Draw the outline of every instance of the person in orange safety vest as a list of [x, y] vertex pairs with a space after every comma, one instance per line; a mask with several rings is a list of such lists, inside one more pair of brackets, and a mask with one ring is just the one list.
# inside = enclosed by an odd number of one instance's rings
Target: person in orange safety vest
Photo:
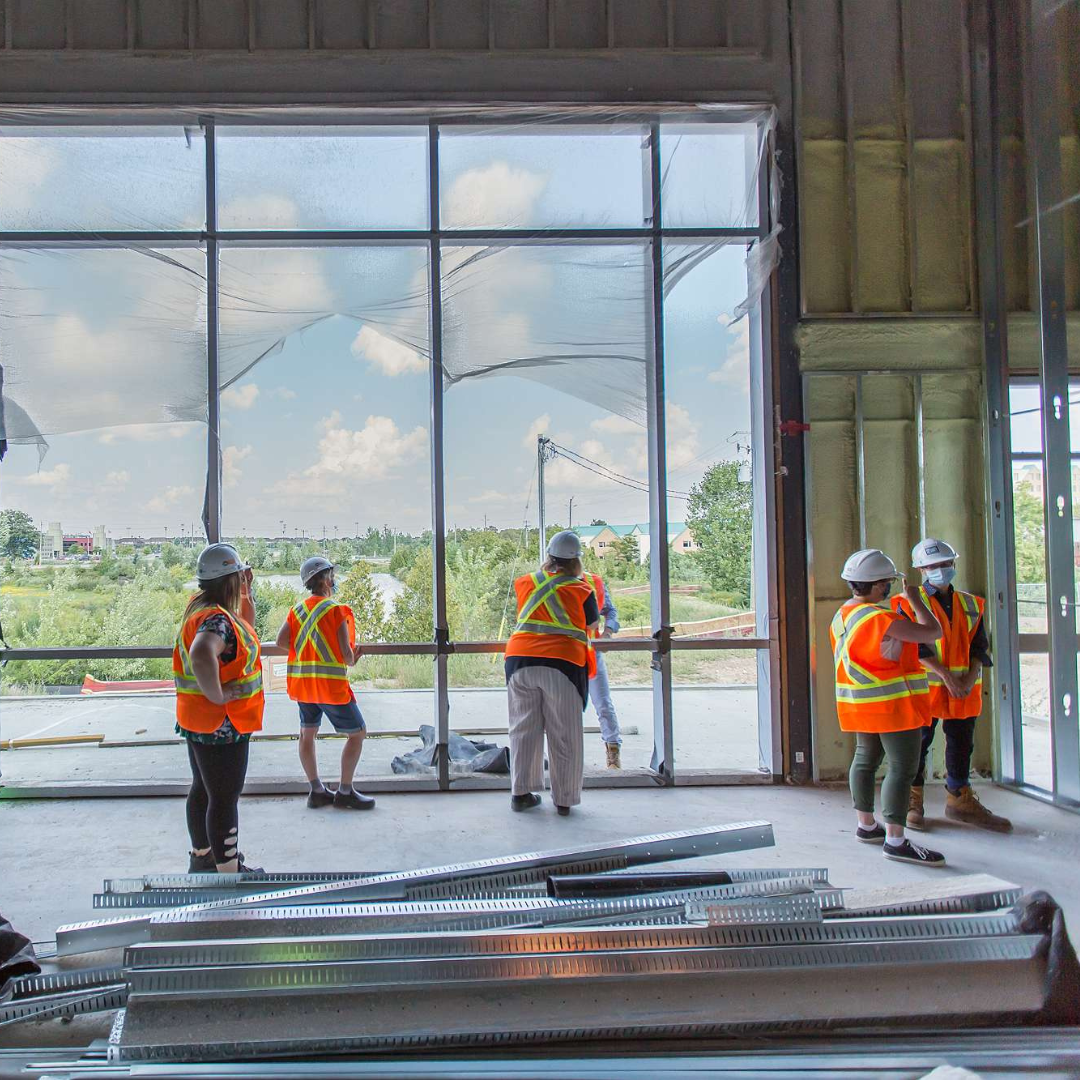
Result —
[[[911, 784], [916, 772], [923, 730], [930, 722], [928, 679], [918, 659], [918, 645], [934, 643], [941, 635], [941, 626], [922, 602], [915, 587], [904, 589], [916, 619], [912, 622], [884, 603], [899, 575], [892, 560], [878, 549], [863, 549], [848, 557], [841, 573], [853, 596], [836, 612], [829, 631], [834, 660], [836, 703], [840, 729], [855, 734], [856, 748], [848, 779], [857, 817], [856, 839], [881, 846], [885, 858], [917, 865], [944, 866], [942, 854], [915, 845], [903, 834]], [[888, 765], [881, 789], [883, 827], [874, 815], [876, 772], [884, 758]]]
[[238, 846], [238, 804], [246, 776], [250, 736], [261, 729], [264, 709], [260, 644], [255, 630], [251, 571], [231, 545], [216, 542], [199, 554], [196, 570], [198, 590], [187, 605], [173, 650], [172, 667], [176, 698], [176, 731], [186, 742], [192, 779], [186, 806], [188, 830], [192, 844], [188, 872], [240, 872], [258, 869], [246, 866]]
[[[307, 802], [309, 809], [332, 805], [341, 810], [372, 810], [376, 800], [353, 789], [353, 782], [367, 728], [350, 684], [347, 668], [357, 662], [362, 652], [355, 639], [355, 621], [350, 607], [331, 598], [336, 590], [333, 564], [319, 555], [305, 559], [300, 569], [301, 582], [312, 594], [292, 607], [277, 635], [277, 646], [288, 650], [287, 687], [290, 698], [298, 703], [300, 718], [299, 757], [310, 787]], [[315, 740], [325, 714], [337, 733], [347, 736], [341, 755], [340, 780], [335, 791], [328, 790], [319, 777]]]
[[[998, 832], [1010, 832], [1013, 826], [1007, 818], [994, 814], [982, 804], [969, 782], [977, 719], [982, 711], [982, 669], [992, 665], [989, 639], [985, 624], [985, 600], [980, 596], [953, 588], [958, 554], [946, 541], [926, 537], [912, 548], [912, 566], [922, 573], [921, 597], [938, 619], [944, 634], [933, 646], [920, 646], [920, 658], [929, 678], [932, 724], [924, 730], [919, 767], [912, 788], [907, 818], [909, 829], [926, 830], [924, 790], [927, 757], [940, 719], [945, 741], [946, 789], [945, 817]], [[902, 597], [893, 601], [895, 609], [911, 616], [910, 608]]]
[[[595, 651], [596, 671], [589, 684], [589, 695], [598, 718], [601, 730], [601, 739], [605, 745], [607, 769], [621, 769], [621, 732], [615, 707], [612, 699], [606, 663], [602, 652]], [[613, 637], [620, 628], [616, 609], [600, 575], [594, 572], [585, 571], [582, 578], [594, 588], [601, 617], [601, 624], [597, 636], [605, 639]]]
[[505, 650], [505, 673], [507, 678], [512, 789], [511, 808], [517, 812], [539, 806], [542, 797], [535, 792], [543, 786], [544, 742], [546, 734], [549, 755], [551, 792], [559, 815], [565, 816], [581, 799], [584, 754], [582, 713], [587, 703], [589, 680], [597, 670], [590, 637], [599, 629], [600, 619], [596, 596], [591, 585], [583, 579], [581, 538], [567, 529], [552, 536], [547, 548], [547, 558], [539, 571], [521, 576], [514, 583], [517, 602], [517, 622]]

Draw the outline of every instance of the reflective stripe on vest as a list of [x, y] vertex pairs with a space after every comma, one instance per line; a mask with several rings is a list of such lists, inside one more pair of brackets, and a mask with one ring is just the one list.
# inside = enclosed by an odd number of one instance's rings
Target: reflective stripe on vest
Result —
[[[242, 675], [232, 682], [244, 688], [244, 692], [233, 700], [242, 700], [253, 697], [262, 690], [262, 674], [261, 665], [258, 661], [259, 653], [258, 641], [248, 631], [241, 620], [232, 618], [222, 607], [206, 609], [209, 614], [215, 610], [220, 611], [228, 616], [238, 638], [238, 649], [242, 644], [245, 654]], [[176, 640], [176, 646], [180, 657], [182, 673], [174, 673], [174, 686], [178, 694], [202, 695], [192, 667], [190, 652], [183, 641], [183, 624]]]
[[[514, 633], [547, 634], [566, 636], [584, 643], [588, 643], [588, 635], [586, 631], [575, 626], [568, 616], [558, 596], [558, 588], [563, 585], [580, 582], [577, 578], [567, 575], [557, 575], [548, 579], [543, 573], [536, 573], [530, 576], [535, 587], [520, 611]], [[544, 605], [551, 617], [551, 622], [528, 618]]]

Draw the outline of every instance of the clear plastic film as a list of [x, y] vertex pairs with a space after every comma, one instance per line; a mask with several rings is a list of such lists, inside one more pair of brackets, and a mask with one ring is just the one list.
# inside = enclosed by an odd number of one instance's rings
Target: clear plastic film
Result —
[[[755, 303], [781, 255], [777, 228], [763, 235], [760, 195], [775, 119], [771, 108], [670, 106], [647, 111], [593, 106], [544, 111], [525, 108], [396, 109], [377, 113], [303, 109], [239, 109], [214, 112], [220, 276], [219, 390], [226, 390], [294, 337], [329, 319], [355, 323], [354, 352], [392, 370], [431, 362], [428, 244], [437, 239], [441, 261], [443, 370], [448, 388], [470, 379], [517, 375], [642, 423], [645, 417], [645, 370], [652, 333], [653, 132], [659, 133], [661, 228], [682, 230], [678, 258], [666, 261], [663, 284], [665, 295], [697, 263], [728, 243], [746, 245], [749, 295], [733, 314], [736, 319]], [[127, 109], [106, 113], [70, 108], [0, 112], [0, 361], [4, 368], [2, 420], [8, 442], [34, 442], [43, 454], [49, 435], [122, 425], [204, 421], [207, 416], [207, 305], [204, 111]], [[437, 147], [438, 231], [431, 231], [430, 153]], [[70, 242], [24, 240], [20, 232], [70, 233]], [[247, 240], [229, 234], [238, 229], [273, 234]], [[143, 232], [150, 237], [97, 239], [103, 234]]]

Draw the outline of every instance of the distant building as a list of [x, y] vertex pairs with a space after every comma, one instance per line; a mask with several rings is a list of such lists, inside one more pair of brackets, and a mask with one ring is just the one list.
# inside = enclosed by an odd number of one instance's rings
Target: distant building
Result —
[[[638, 542], [640, 562], [645, 563], [651, 547], [651, 540], [648, 522], [629, 525], [613, 525], [609, 524], [579, 527], [575, 530], [581, 538], [583, 546], [602, 557], [606, 556], [612, 552], [617, 541], [628, 536], [634, 536]], [[685, 522], [668, 522], [668, 543], [671, 548], [681, 554], [685, 554], [700, 550], [700, 545], [695, 541], [691, 532]]]

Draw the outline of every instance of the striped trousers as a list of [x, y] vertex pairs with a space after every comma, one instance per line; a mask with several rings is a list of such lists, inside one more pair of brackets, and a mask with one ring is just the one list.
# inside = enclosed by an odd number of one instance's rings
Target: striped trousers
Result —
[[514, 672], [508, 683], [510, 757], [513, 795], [540, 791], [543, 786], [543, 754], [545, 733], [547, 737], [551, 793], [556, 806], [573, 806], [580, 803], [583, 771], [583, 705], [581, 697], [574, 685], [561, 671], [547, 667], [525, 667]]

